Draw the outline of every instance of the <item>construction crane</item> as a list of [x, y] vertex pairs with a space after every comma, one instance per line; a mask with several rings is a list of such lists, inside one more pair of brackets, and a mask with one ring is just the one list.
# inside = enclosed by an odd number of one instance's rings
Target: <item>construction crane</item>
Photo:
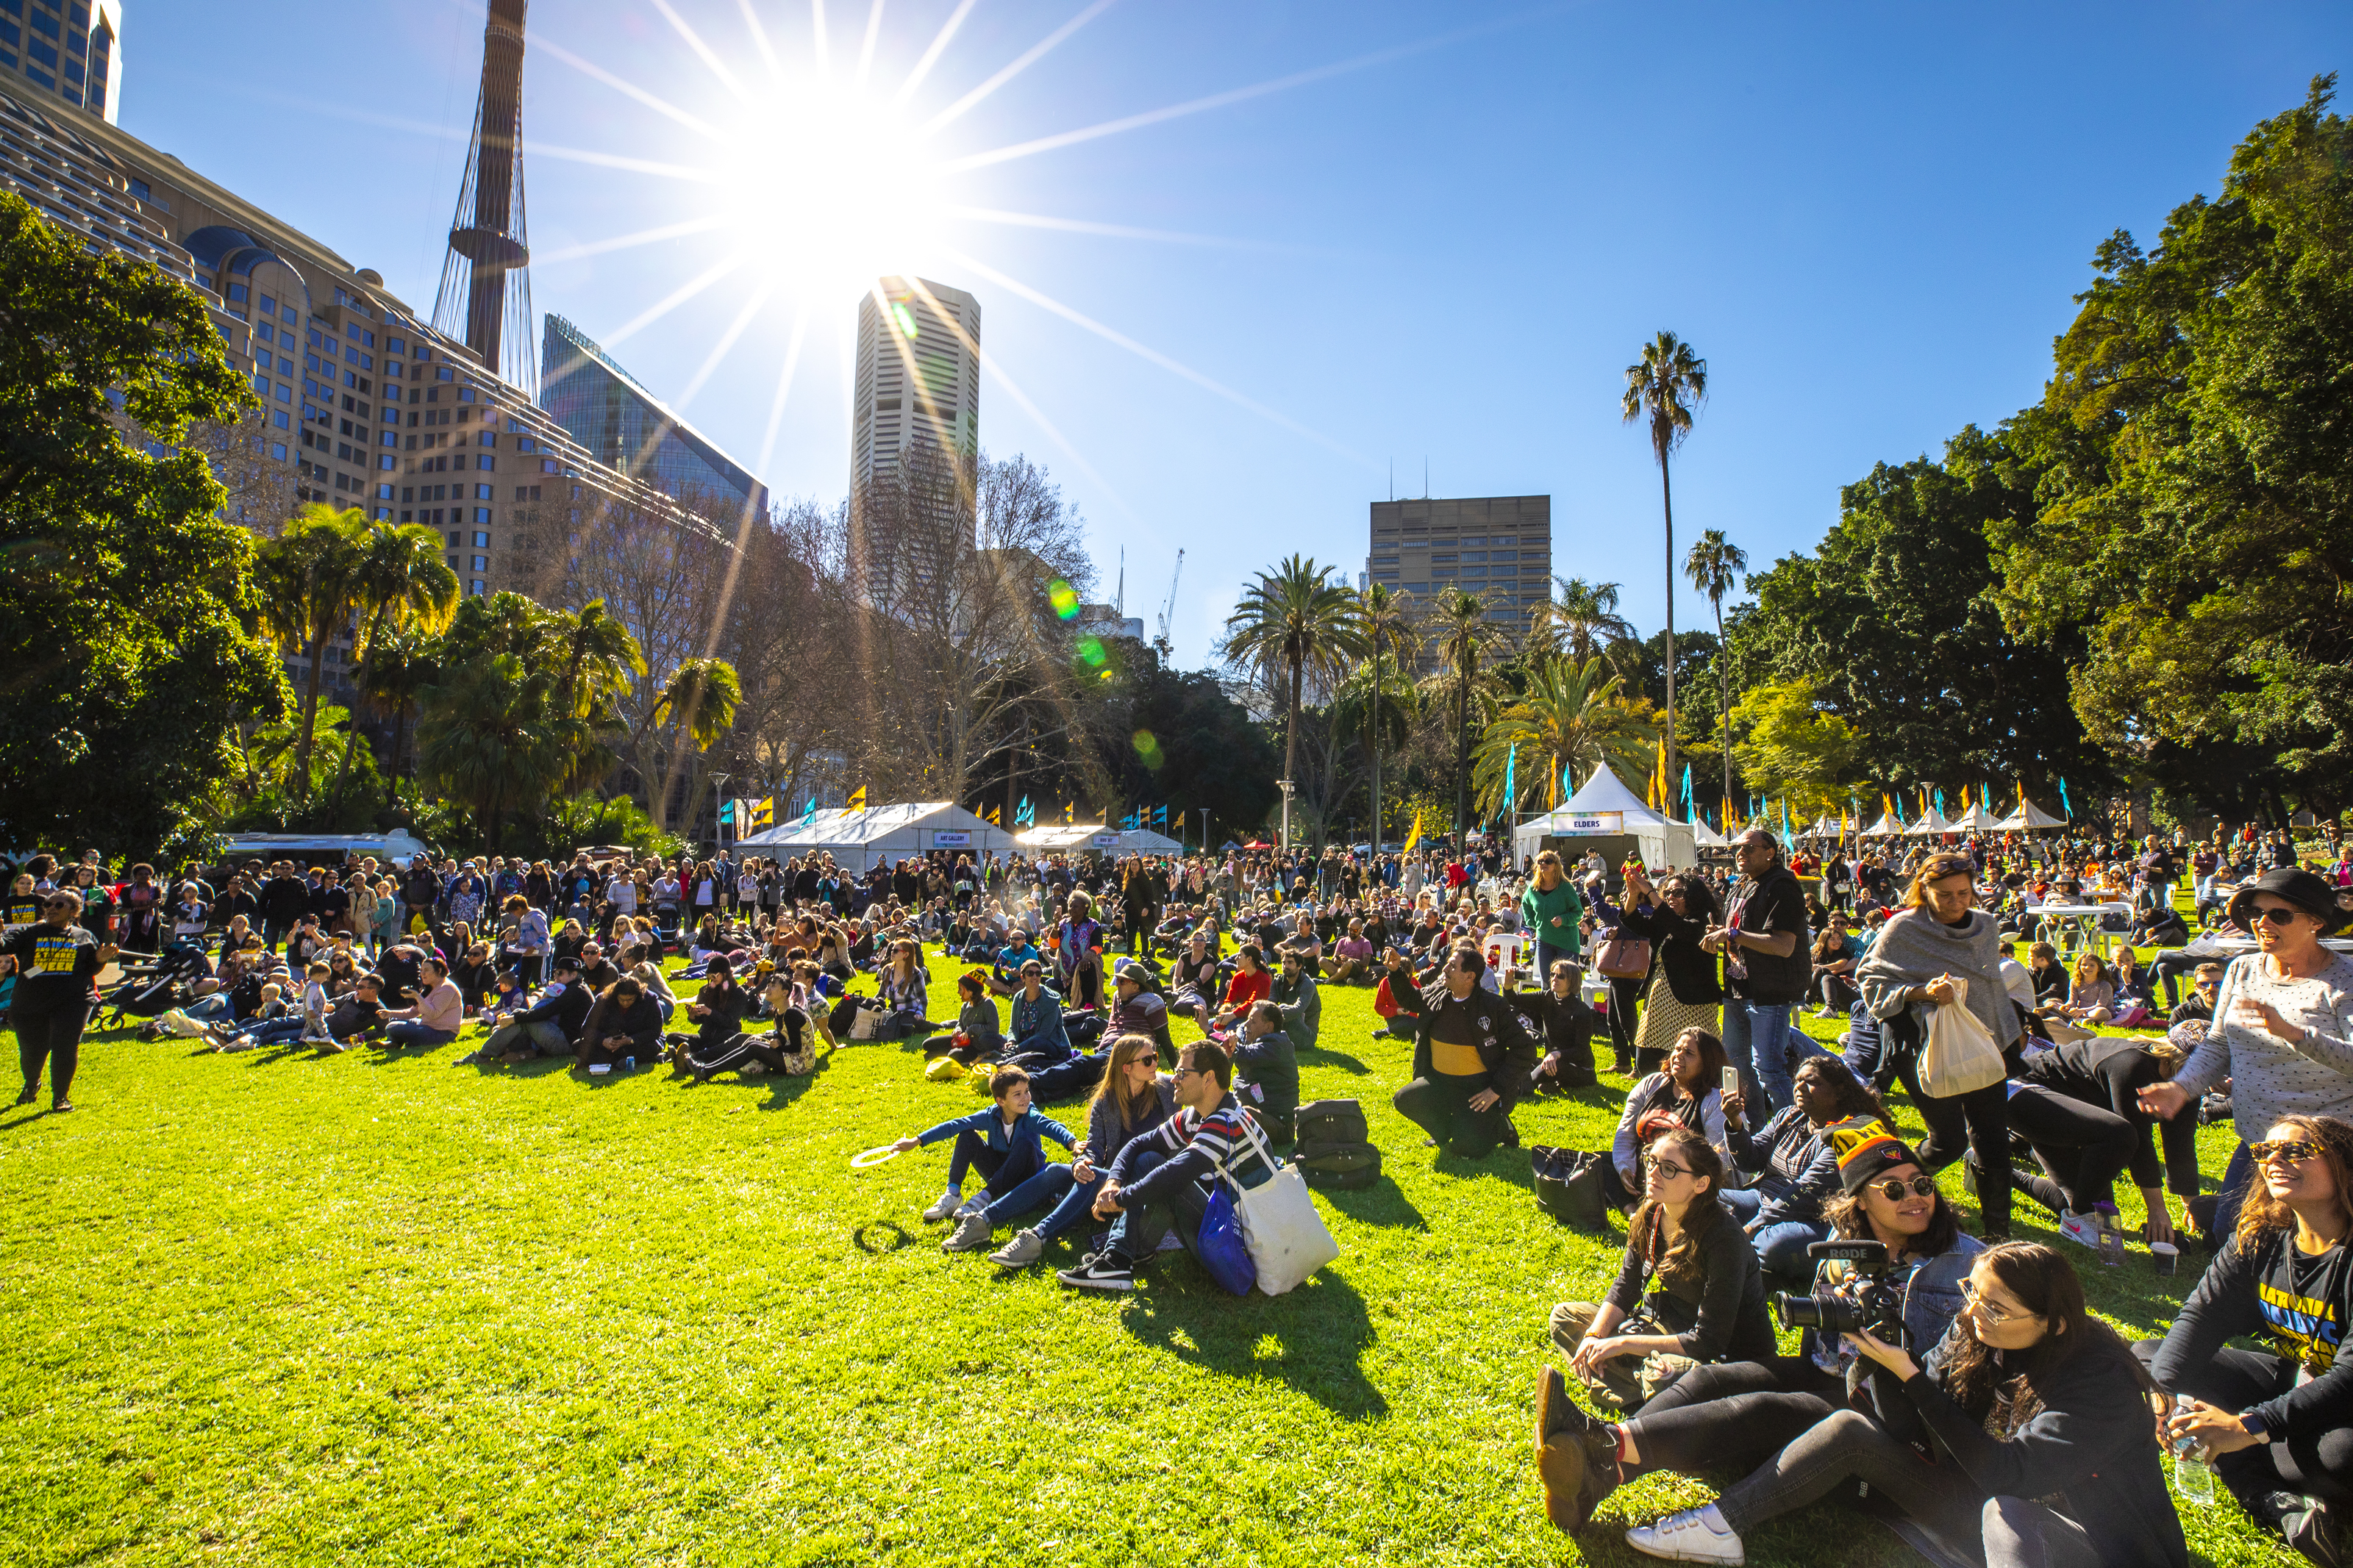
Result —
[[1173, 656], [1173, 644], [1170, 634], [1170, 623], [1173, 616], [1178, 585], [1186, 552], [1182, 547], [1177, 552], [1167, 600], [1158, 617], [1155, 646], [1164, 662]]

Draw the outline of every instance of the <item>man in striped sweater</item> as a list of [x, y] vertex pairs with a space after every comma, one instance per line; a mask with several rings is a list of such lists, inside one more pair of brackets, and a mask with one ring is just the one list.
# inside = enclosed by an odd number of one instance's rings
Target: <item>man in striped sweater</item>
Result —
[[1259, 1186], [1274, 1174], [1249, 1114], [1230, 1091], [1231, 1061], [1224, 1047], [1204, 1040], [1185, 1047], [1174, 1076], [1178, 1112], [1154, 1131], [1134, 1140], [1120, 1152], [1094, 1202], [1093, 1214], [1113, 1222], [1106, 1248], [1057, 1276], [1065, 1286], [1101, 1290], [1132, 1290], [1138, 1265], [1153, 1257], [1172, 1226], [1188, 1250], [1197, 1250], [1198, 1227], [1217, 1183], [1229, 1177], [1244, 1189]]

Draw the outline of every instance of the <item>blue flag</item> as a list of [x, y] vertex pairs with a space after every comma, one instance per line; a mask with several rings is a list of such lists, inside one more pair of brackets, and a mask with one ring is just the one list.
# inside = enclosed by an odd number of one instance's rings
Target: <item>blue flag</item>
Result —
[[1034, 821], [1034, 809], [1027, 795], [1022, 797], [1015, 816], [1016, 826], [1030, 826]]
[[802, 821], [804, 826], [812, 823], [818, 809], [818, 802], [816, 795], [812, 795], [809, 800]]
[[1934, 800], [1936, 810], [1940, 816], [1947, 816], [1946, 802], [1940, 786], [1934, 791]]
[[1516, 741], [1512, 743], [1508, 753], [1504, 807], [1506, 812], [1510, 811], [1515, 804], [1515, 772]]
[[1682, 783], [1681, 799], [1687, 811], [1692, 806], [1694, 785], [1692, 766], [1687, 762]]
[[2073, 813], [2065, 780], [2062, 777], [2058, 781], [2058, 789], [2063, 807], [2063, 813], [2072, 819]]

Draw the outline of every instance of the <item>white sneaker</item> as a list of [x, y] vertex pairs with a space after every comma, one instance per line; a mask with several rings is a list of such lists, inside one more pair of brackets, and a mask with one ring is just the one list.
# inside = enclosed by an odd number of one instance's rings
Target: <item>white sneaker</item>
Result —
[[1626, 1542], [1637, 1551], [1652, 1557], [1679, 1562], [1738, 1565], [1746, 1563], [1742, 1542], [1736, 1532], [1714, 1530], [1704, 1519], [1704, 1510], [1687, 1510], [1670, 1515], [1652, 1525], [1633, 1527], [1626, 1532]]
[[921, 1218], [925, 1223], [938, 1223], [946, 1219], [958, 1209], [963, 1201], [962, 1195], [956, 1189], [948, 1189], [929, 1207], [922, 1213]]
[[2063, 1211], [2059, 1232], [2063, 1237], [2089, 1248], [2097, 1249], [2104, 1228], [2098, 1213], [2078, 1214], [2073, 1211]]

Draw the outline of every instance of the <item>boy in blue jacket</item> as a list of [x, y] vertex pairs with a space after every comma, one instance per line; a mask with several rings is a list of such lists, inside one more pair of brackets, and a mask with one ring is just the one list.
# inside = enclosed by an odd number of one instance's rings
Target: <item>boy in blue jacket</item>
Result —
[[[990, 1202], [1013, 1191], [1045, 1167], [1042, 1142], [1050, 1137], [1068, 1151], [1075, 1149], [1076, 1136], [1060, 1123], [1033, 1109], [1029, 1074], [1019, 1068], [1000, 1068], [990, 1076], [991, 1109], [943, 1122], [918, 1134], [899, 1139], [892, 1147], [902, 1152], [955, 1138], [946, 1185], [940, 1198], [922, 1215], [927, 1224], [955, 1217], [959, 1223], [944, 1246], [945, 1250], [971, 1250], [986, 1245], [990, 1236], [987, 1212]], [[970, 1201], [963, 1198], [961, 1189], [965, 1171], [977, 1166], [987, 1184]]]

